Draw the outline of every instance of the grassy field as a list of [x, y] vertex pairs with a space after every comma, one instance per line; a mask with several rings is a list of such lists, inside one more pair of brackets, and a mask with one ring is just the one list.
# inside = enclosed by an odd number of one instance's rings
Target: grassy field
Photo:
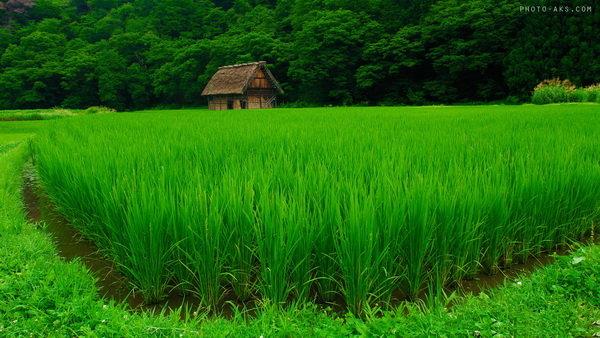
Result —
[[56, 108], [50, 109], [20, 110], [0, 110], [0, 121], [26, 121], [47, 120], [58, 119], [67, 117], [71, 117], [88, 114], [107, 113], [114, 112], [114, 110], [104, 107], [91, 107], [85, 110]]
[[44, 120], [57, 119], [65, 117], [70, 117], [83, 114], [83, 111], [62, 109], [40, 109], [38, 110], [0, 110], [0, 121], [25, 121]]
[[[584, 247], [527, 277], [507, 281], [504, 286], [479, 295], [453, 299], [455, 305], [448, 310], [434, 305], [426, 309], [411, 303], [403, 303], [394, 310], [380, 312], [366, 311], [362, 320], [353, 316], [337, 317], [310, 305], [293, 304], [285, 308], [265, 302], [260, 305], [254, 318], [237, 312], [232, 319], [208, 319], [201, 313], [182, 322], [177, 310], [169, 316], [131, 313], [121, 305], [99, 299], [93, 279], [79, 261], [66, 262], [57, 257], [55, 247], [46, 233], [25, 221], [19, 192], [22, 163], [30, 156], [27, 141], [37, 133], [45, 134], [39, 142], [60, 141], [67, 137], [65, 127], [74, 127], [72, 137], [90, 142], [95, 139], [81, 134], [88, 124], [109, 127], [97, 129], [106, 135], [115, 128], [115, 121], [129, 121], [125, 126], [139, 125], [149, 129], [178, 120], [179, 131], [186, 130], [189, 121], [199, 119], [204, 122], [212, 118], [208, 112], [166, 112], [160, 113], [78, 118], [66, 124], [45, 121], [0, 123], [0, 190], [0, 301], [0, 335], [13, 336], [31, 335], [154, 336], [185, 336], [192, 335], [215, 336], [345, 336], [349, 335], [370, 336], [391, 335], [414, 336], [438, 335], [563, 336], [590, 336], [600, 330], [595, 323], [600, 317], [600, 279], [600, 251], [597, 246]], [[513, 117], [514, 125], [534, 131], [542, 125], [547, 130], [557, 131], [559, 122], [580, 121], [564, 129], [580, 135], [572, 144], [578, 150], [586, 136], [592, 137], [597, 130], [595, 111], [586, 106], [570, 105], [543, 107], [538, 111], [521, 108], [512, 112], [493, 107], [451, 108], [424, 108], [420, 111], [403, 110], [384, 112], [384, 116], [389, 114], [422, 119], [429, 115], [433, 121], [440, 119], [453, 120], [453, 113], [460, 114], [453, 126], [462, 125], [467, 117], [493, 125], [503, 116], [505, 127]], [[541, 122], [523, 114], [544, 117], [547, 112], [549, 121]], [[293, 123], [283, 111], [279, 124]], [[583, 159], [598, 152], [571, 154]], [[86, 150], [91, 143], [82, 143], [80, 151]], [[499, 132], [490, 138], [507, 138]], [[202, 123], [190, 125], [201, 129]], [[267, 128], [275, 128], [278, 124], [272, 123]], [[337, 115], [342, 124], [345, 117]], [[541, 137], [534, 132], [532, 138]], [[109, 153], [119, 151], [114, 147]], [[66, 170], [64, 176], [72, 175]]]
[[219, 112], [202, 111], [150, 112], [85, 117], [52, 122], [35, 143], [35, 162], [45, 190], [67, 218], [117, 262], [148, 302], [161, 301], [171, 288], [199, 295], [204, 306], [215, 307], [232, 291], [236, 302], [258, 299], [275, 303], [341, 302], [357, 315], [374, 306], [386, 307], [396, 298], [416, 298], [424, 293], [429, 300], [440, 296], [444, 287], [484, 272], [490, 273], [589, 235], [600, 216], [600, 106], [586, 105], [295, 109]]

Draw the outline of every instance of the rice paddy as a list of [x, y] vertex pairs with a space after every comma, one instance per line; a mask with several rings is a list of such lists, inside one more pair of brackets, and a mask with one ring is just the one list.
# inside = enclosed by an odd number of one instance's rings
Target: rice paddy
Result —
[[287, 109], [263, 111], [188, 111], [109, 114], [50, 121], [51, 125], [33, 143], [35, 165], [46, 193], [71, 222], [115, 261], [149, 303], [162, 300], [172, 289], [197, 295], [205, 306], [214, 307], [228, 297], [240, 302], [258, 299], [282, 305], [294, 302], [342, 302], [355, 314], [374, 304], [385, 306], [397, 298], [439, 294], [444, 287], [482, 272], [491, 273], [590, 234], [600, 219], [600, 106], [591, 105]]

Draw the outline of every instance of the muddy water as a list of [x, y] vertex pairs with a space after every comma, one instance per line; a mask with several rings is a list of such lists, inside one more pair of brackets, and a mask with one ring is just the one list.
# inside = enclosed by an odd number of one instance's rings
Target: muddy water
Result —
[[[188, 309], [190, 313], [200, 310], [199, 299], [193, 295], [188, 295], [175, 291], [169, 293], [166, 300], [157, 304], [145, 304], [141, 295], [133, 291], [133, 287], [125, 276], [117, 270], [117, 265], [110, 259], [105, 256], [93, 242], [87, 239], [78, 231], [58, 212], [49, 199], [37, 184], [33, 168], [29, 165], [24, 169], [22, 191], [26, 215], [31, 223], [43, 223], [43, 227], [52, 237], [59, 255], [67, 261], [80, 260], [96, 279], [96, 285], [101, 296], [106, 299], [114, 300], [119, 303], [124, 302], [132, 309], [138, 311], [163, 312], [168, 313], [172, 310], [183, 307]], [[225, 296], [223, 302], [214, 313], [229, 316], [233, 315], [233, 307], [242, 308], [233, 302], [233, 295]], [[181, 313], [183, 319], [187, 314]]]
[[[469, 293], [478, 294], [487, 289], [502, 285], [507, 280], [522, 276], [526, 276], [530, 274], [535, 270], [546, 265], [553, 263], [555, 259], [552, 255], [546, 253], [538, 257], [528, 259], [525, 263], [513, 264], [509, 269], [502, 269], [493, 275], [481, 274], [470, 280], [464, 280], [458, 283], [456, 288], [463, 293]], [[566, 249], [557, 250], [557, 254], [566, 254]]]
[[118, 272], [114, 263], [104, 257], [94, 243], [86, 239], [77, 231], [52, 207], [47, 197], [39, 192], [31, 175], [24, 174], [23, 197], [28, 218], [32, 223], [43, 222], [45, 229], [51, 234], [60, 256], [69, 261], [80, 259], [90, 271], [96, 279], [100, 293], [103, 297], [119, 300], [125, 300], [134, 307], [138, 306], [142, 301], [129, 291], [131, 290], [126, 279]]
[[[152, 312], [164, 311], [168, 312], [172, 309], [183, 307], [194, 310], [199, 310], [199, 302], [196, 297], [183, 295], [175, 291], [171, 292], [163, 303], [150, 305], [144, 303], [142, 297], [134, 292], [132, 286], [127, 279], [119, 272], [115, 263], [102, 254], [96, 245], [82, 236], [63, 216], [58, 213], [46, 195], [40, 190], [32, 170], [29, 165], [24, 171], [22, 192], [27, 216], [32, 223], [43, 223], [55, 242], [59, 255], [68, 261], [78, 259], [86, 266], [96, 279], [96, 283], [100, 294], [105, 298], [127, 303], [133, 310], [148, 310]], [[446, 290], [446, 292], [457, 291], [461, 294], [472, 293], [477, 294], [487, 289], [501, 285], [508, 279], [529, 274], [536, 269], [553, 262], [554, 258], [549, 254], [544, 254], [539, 257], [530, 259], [526, 263], [512, 265], [510, 269], [501, 269], [495, 275], [479, 274], [475, 279], [462, 281]], [[227, 290], [225, 299], [215, 312], [228, 318], [233, 312], [233, 307], [241, 309], [246, 305], [253, 308], [257, 300], [244, 304], [237, 302], [231, 292]], [[344, 300], [340, 297], [335, 304], [319, 302], [322, 306], [327, 306], [335, 312], [341, 314], [345, 312]], [[400, 293], [396, 293], [394, 303], [406, 300]], [[564, 254], [568, 253], [566, 249], [561, 249], [557, 254]]]

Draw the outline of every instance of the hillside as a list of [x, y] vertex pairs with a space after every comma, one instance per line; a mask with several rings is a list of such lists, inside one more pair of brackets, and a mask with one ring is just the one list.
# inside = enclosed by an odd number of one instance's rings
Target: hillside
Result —
[[[220, 65], [260, 60], [266, 60], [286, 91], [285, 102], [303, 104], [422, 104], [504, 100], [515, 101], [529, 97], [532, 88], [543, 79], [555, 77], [568, 78], [580, 87], [596, 82], [600, 77], [600, 64], [593, 57], [600, 54], [600, 41], [594, 27], [600, 18], [590, 2], [527, 1], [517, 4], [511, 1], [471, 0], [379, 0], [361, 1], [339, 0], [54, 0], [0, 0], [0, 109], [43, 108], [58, 106], [74, 109], [103, 104], [120, 110], [165, 105], [194, 106], [207, 104], [199, 94], [211, 76]], [[544, 12], [526, 5], [549, 5]]]

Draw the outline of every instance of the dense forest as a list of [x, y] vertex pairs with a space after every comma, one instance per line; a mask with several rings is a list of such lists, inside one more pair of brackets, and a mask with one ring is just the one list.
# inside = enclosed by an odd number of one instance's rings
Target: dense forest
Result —
[[[593, 1], [566, 1], [456, 0], [87, 0], [0, 0], [0, 109], [22, 108], [107, 106], [121, 110], [165, 105], [182, 106], [207, 104], [200, 92], [217, 68], [222, 65], [259, 60], [266, 60], [285, 90], [284, 102], [303, 104], [410, 104], [502, 101], [519, 101], [529, 97], [534, 86], [543, 79], [556, 77], [567, 78], [579, 86], [600, 81], [600, 50], [599, 13]], [[554, 6], [535, 12], [522, 10], [527, 4]], [[582, 6], [590, 12], [575, 11], [576, 6]]]

